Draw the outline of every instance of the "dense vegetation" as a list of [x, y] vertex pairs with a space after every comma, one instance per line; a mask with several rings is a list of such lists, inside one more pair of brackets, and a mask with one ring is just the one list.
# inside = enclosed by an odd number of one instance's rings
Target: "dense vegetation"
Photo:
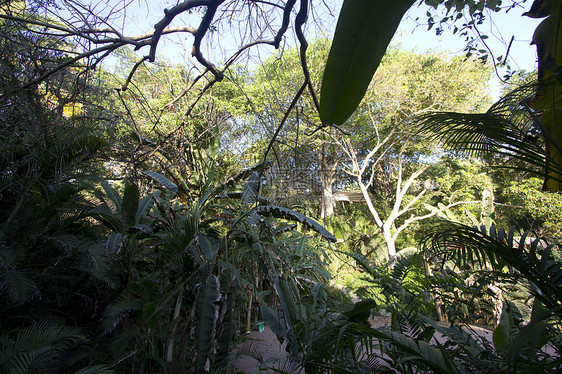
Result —
[[[492, 69], [485, 54], [468, 43], [466, 57], [452, 57], [440, 52], [414, 53], [387, 46], [403, 13], [415, 1], [381, 2], [382, 9], [372, 10], [374, 2], [346, 2], [333, 42], [321, 37], [307, 43], [302, 28], [313, 4], [305, 0], [271, 2], [185, 1], [167, 10], [153, 32], [128, 38], [112, 23], [120, 9], [69, 1], [7, 1], [0, 4], [0, 169], [0, 373], [165, 373], [236, 372], [234, 348], [260, 319], [286, 344], [287, 365], [278, 372], [337, 373], [380, 372], [501, 373], [561, 372], [562, 265], [559, 243], [562, 232], [561, 172], [559, 47], [560, 21], [561, 1], [536, 1], [529, 15], [547, 19], [534, 38], [539, 47], [538, 82], [531, 73], [495, 104], [485, 92]], [[457, 22], [463, 12], [473, 18], [460, 31], [476, 28], [486, 11], [501, 11], [501, 1], [427, 1], [429, 28], [436, 22], [430, 10], [444, 7], [448, 13], [439, 23]], [[242, 19], [248, 24], [237, 36], [247, 42], [218, 68], [201, 53], [201, 40], [241, 26]], [[163, 34], [192, 33], [194, 61], [182, 65], [156, 57], [156, 48]], [[243, 51], [258, 44], [280, 46], [292, 21], [299, 47], [273, 54], [259, 64], [242, 65], [238, 60]], [[366, 45], [349, 43], [350, 27], [368, 27]], [[189, 14], [199, 21], [198, 28], [169, 26], [175, 16]], [[474, 324], [493, 327], [492, 340], [473, 334]], [[390, 314], [388, 326], [373, 328], [371, 316]], [[341, 59], [342, 48], [355, 48], [362, 59]], [[362, 23], [372, 15], [384, 32], [379, 33]], [[141, 59], [130, 47], [151, 50]], [[115, 69], [101, 63], [111, 55]]]

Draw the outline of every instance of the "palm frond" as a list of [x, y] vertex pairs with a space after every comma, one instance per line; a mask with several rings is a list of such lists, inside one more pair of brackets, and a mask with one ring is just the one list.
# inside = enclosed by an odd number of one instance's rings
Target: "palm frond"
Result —
[[101, 325], [104, 334], [108, 334], [115, 330], [120, 323], [130, 315], [131, 311], [137, 311], [142, 308], [142, 304], [140, 300], [125, 296], [118, 299], [114, 302], [108, 306], [104, 312], [103, 319]]
[[25, 302], [32, 298], [34, 294], [38, 292], [38, 288], [34, 280], [27, 274], [23, 271], [16, 269], [7, 269], [5, 270], [0, 270], [0, 291], [3, 291], [7, 293], [11, 301], [16, 304], [20, 304]]
[[153, 179], [157, 182], [159, 183], [174, 194], [174, 195], [178, 193], [178, 188], [171, 180], [164, 176], [160, 174], [153, 171], [147, 170], [142, 170], [141, 173]]
[[520, 161], [527, 166], [505, 164], [501, 166], [532, 172], [546, 179], [547, 171], [561, 172], [562, 166], [549, 154], [545, 142], [555, 147], [561, 147], [541, 123], [536, 115], [529, 107], [527, 103], [532, 100], [536, 91], [536, 83], [524, 85], [513, 91], [492, 106], [486, 113], [474, 114], [447, 112], [430, 113], [422, 116], [418, 124], [419, 130], [434, 139], [442, 142], [448, 148], [466, 154], [478, 157], [499, 156]]
[[[221, 194], [227, 190], [232, 188], [242, 181], [247, 179], [251, 177], [255, 172], [258, 175], [271, 166], [272, 163], [270, 161], [258, 164], [250, 168], [244, 170], [228, 179], [227, 181], [216, 187], [213, 191], [212, 196], [216, 196]], [[254, 184], [253, 186], [259, 191], [259, 187]]]
[[115, 372], [106, 365], [101, 365], [97, 364], [99, 365], [92, 365], [84, 367], [73, 373], [75, 374], [114, 374]]
[[[454, 362], [447, 352], [442, 349], [434, 347], [424, 340], [415, 340], [403, 333], [395, 331], [374, 329], [359, 323], [355, 323], [342, 326], [338, 332], [339, 340], [342, 341], [344, 336], [359, 338], [363, 343], [366, 339], [372, 342], [375, 338], [381, 343], [374, 345], [369, 350], [368, 355], [372, 356], [376, 354], [376, 348], [379, 347], [378, 357], [382, 358], [386, 357], [390, 357], [393, 367], [404, 369], [408, 367], [410, 371], [414, 368], [425, 370], [428, 369], [435, 373], [457, 373], [459, 371]], [[326, 342], [323, 344], [327, 347], [332, 342]]]
[[511, 235], [498, 235], [499, 230], [493, 230], [492, 237], [484, 230], [453, 223], [444, 223], [433, 228], [430, 234], [423, 240], [424, 251], [436, 255], [444, 261], [451, 260], [461, 266], [470, 266], [477, 264], [483, 268], [488, 264], [496, 271], [501, 272], [506, 265], [517, 272], [513, 275], [531, 282], [534, 295], [540, 300], [554, 313], [560, 314], [562, 309], [562, 290], [561, 286], [562, 274], [562, 267], [559, 260], [553, 257], [553, 249], [560, 246], [555, 244], [547, 245], [541, 238], [529, 239], [527, 232], [518, 240], [514, 240]]
[[337, 238], [332, 235], [332, 234], [316, 221], [300, 213], [294, 211], [290, 209], [278, 206], [268, 205], [264, 206], [260, 206], [256, 207], [257, 213], [262, 216], [269, 216], [277, 218], [282, 218], [287, 220], [299, 222], [308, 228], [313, 230], [320, 234], [327, 240], [331, 242], [336, 242]]
[[78, 247], [78, 252], [82, 255], [80, 258], [83, 263], [79, 265], [78, 270], [85, 270], [94, 277], [107, 284], [113, 287], [113, 282], [109, 275], [109, 272], [111, 268], [111, 256], [106, 249], [107, 249], [106, 242], [100, 242], [88, 243], [86, 242]]
[[18, 373], [41, 372], [46, 372], [55, 366], [55, 359], [66, 351], [70, 349], [77, 343], [86, 339], [79, 330], [72, 327], [46, 323], [38, 323], [19, 330], [14, 337], [2, 340], [3, 345], [0, 350], [0, 368], [7, 369], [8, 372]]
[[452, 260], [459, 267], [473, 266], [477, 265], [483, 268], [490, 262], [496, 270], [501, 270], [500, 261], [496, 254], [501, 253], [506, 255], [516, 250], [510, 246], [495, 239], [479, 229], [451, 222], [447, 222], [436, 226], [431, 231], [424, 239], [422, 243], [425, 250], [429, 252], [432, 256], [437, 256], [444, 261]]

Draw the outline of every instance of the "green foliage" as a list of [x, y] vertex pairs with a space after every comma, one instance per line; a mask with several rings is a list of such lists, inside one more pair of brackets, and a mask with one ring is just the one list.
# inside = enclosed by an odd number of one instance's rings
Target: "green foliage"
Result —
[[499, 325], [495, 329], [493, 335], [493, 342], [496, 349], [501, 352], [507, 351], [512, 344], [517, 334], [519, 325], [522, 319], [521, 315], [513, 303], [504, 303], [501, 317]]
[[[64, 354], [76, 347], [78, 343], [85, 340], [85, 337], [75, 328], [43, 322], [31, 325], [25, 328], [20, 329], [17, 334], [5, 332], [1, 335], [0, 358], [0, 369], [5, 372], [16, 373], [26, 373], [43, 371], [47, 368], [55, 367], [59, 365], [57, 363]], [[108, 372], [106, 367], [100, 367]]]
[[269, 216], [286, 219], [298, 222], [302, 224], [306, 227], [315, 231], [322, 235], [324, 238], [331, 242], [337, 241], [337, 239], [327, 230], [321, 225], [317, 222], [299, 213], [286, 208], [275, 206], [266, 206], [259, 206], [257, 209], [257, 213], [264, 216]]
[[[266, 85], [274, 86], [282, 102], [288, 101], [301, 72], [296, 50], [263, 67], [264, 74], [249, 77], [243, 68], [232, 74], [230, 82], [210, 93], [185, 68], [161, 62], [149, 67], [141, 65], [127, 90], [118, 91], [126, 109], [120, 122], [105, 118], [112, 96], [89, 86], [92, 71], [78, 76], [73, 69], [62, 70], [34, 90], [22, 90], [20, 85], [67, 61], [73, 46], [3, 17], [2, 28], [0, 141], [4, 146], [0, 162], [0, 371], [14, 372], [139, 373], [168, 372], [214, 372], [227, 370], [235, 330], [246, 321], [246, 305], [260, 301], [264, 319], [287, 345], [288, 352], [306, 372], [361, 372], [365, 371], [432, 372], [557, 370], [561, 359], [539, 352], [546, 345], [560, 352], [561, 269], [558, 246], [490, 226], [474, 229], [456, 225], [437, 227], [426, 243], [443, 262], [441, 269], [427, 262], [428, 258], [404, 249], [392, 263], [382, 264], [374, 256], [380, 246], [380, 236], [371, 234], [370, 221], [359, 213], [328, 222], [328, 229], [297, 211], [277, 206], [260, 195], [266, 163], [232, 174], [237, 154], [223, 155], [220, 140], [227, 129], [230, 140], [240, 137], [254, 143], [245, 157], [256, 157], [265, 137], [244, 125], [262, 121], [277, 124], [282, 115], [264, 96], [257, 112], [235, 85], [252, 80], [251, 98], [263, 97]], [[344, 70], [351, 74], [326, 73], [320, 114], [326, 124], [344, 122], [355, 109], [380, 62], [376, 90], [368, 91], [368, 104], [352, 117], [356, 131], [371, 119], [383, 136], [397, 121], [409, 126], [412, 113], [430, 108], [444, 110], [475, 109], [484, 103], [472, 77], [486, 75], [488, 68], [434, 55], [420, 56], [394, 51], [380, 64], [384, 50], [407, 4], [345, 2], [327, 72]], [[459, 115], [439, 118], [439, 126], [461, 124], [463, 136], [445, 135], [450, 144], [461, 143], [469, 150], [496, 150], [502, 160], [535, 163], [533, 172], [547, 160], [550, 174], [557, 159], [539, 143], [521, 154], [513, 151], [541, 132], [523, 120], [513, 129], [507, 128], [508, 117], [519, 110], [523, 101], [514, 99], [493, 107], [495, 118]], [[432, 314], [430, 295], [437, 294], [451, 311], [469, 318], [488, 300], [484, 288], [497, 279], [526, 287], [535, 297], [528, 325], [522, 325], [515, 303], [507, 302], [494, 336], [494, 346], [476, 341], [457, 326], [443, 327], [417, 313]], [[330, 297], [322, 283], [331, 277], [325, 268], [327, 242], [295, 232], [295, 227], [331, 242], [359, 265], [361, 275], [350, 282], [365, 282], [375, 299], [335, 311], [328, 307]], [[503, 196], [521, 205], [554, 236], [558, 229], [552, 219], [559, 202], [555, 196], [538, 193], [533, 179], [506, 188]], [[309, 167], [320, 154], [326, 156], [323, 166], [341, 162], [328, 133], [318, 132], [309, 143], [321, 147], [295, 147], [286, 167]], [[463, 198], [479, 195], [490, 183], [486, 176], [461, 164], [461, 172], [440, 175], [441, 192], [459, 189]], [[312, 95], [303, 97], [284, 141], [290, 147], [303, 137], [301, 124], [318, 122]], [[390, 193], [397, 188], [387, 178], [399, 169], [389, 160], [379, 166], [373, 190], [380, 198], [375, 204], [388, 211]], [[468, 7], [471, 14], [499, 7], [499, 1], [426, 1], [432, 8], [442, 4], [454, 13]], [[418, 164], [434, 145], [421, 140], [405, 151], [399, 142], [388, 152]], [[371, 309], [383, 305], [394, 312], [391, 330], [377, 330], [366, 326]], [[320, 41], [310, 51], [312, 89], [317, 83], [328, 42]], [[459, 218], [461, 211], [443, 208], [443, 197], [436, 194], [423, 202], [439, 210], [439, 218]], [[367, 43], [382, 42], [375, 47], [345, 42], [346, 26], [359, 26]], [[351, 142], [363, 152], [374, 143], [359, 130]], [[111, 137], [117, 122], [131, 127], [133, 137]], [[429, 344], [436, 330], [449, 338], [440, 346]], [[183, 87], [193, 83], [202, 95], [183, 95]], [[105, 182], [106, 166], [124, 183]], [[445, 82], [441, 74], [458, 77], [462, 83]], [[403, 126], [397, 135], [419, 139]], [[410, 246], [411, 236], [402, 238], [401, 247]], [[114, 158], [106, 165], [108, 144]], [[338, 108], [339, 98], [353, 99]], [[270, 77], [273, 72], [282, 76], [277, 82]], [[340, 45], [353, 49], [341, 53]], [[176, 94], [162, 88], [172, 86]], [[451, 134], [444, 126], [440, 134]], [[497, 132], [499, 141], [488, 135]], [[354, 68], [360, 77], [352, 79]]]
[[517, 181], [511, 181], [508, 187], [504, 190], [504, 194], [508, 203], [514, 206], [514, 208], [506, 208], [512, 220], [511, 222], [524, 229], [534, 231], [538, 236], [555, 237], [560, 237], [562, 234], [562, 200], [558, 194], [541, 191], [543, 182], [537, 178], [530, 178], [519, 182]]
[[365, 1], [344, 1], [341, 11], [324, 73], [320, 105], [320, 117], [323, 123], [341, 125], [349, 118], [361, 101], [368, 87], [374, 73], [377, 69], [396, 30], [405, 12], [415, 1], [405, 0], [391, 3], [380, 0], [374, 1]]
[[546, 333], [549, 328], [554, 337], [550, 341], [558, 351], [558, 334], [556, 328], [560, 320], [560, 273], [561, 268], [559, 256], [555, 254], [557, 246], [549, 245], [540, 239], [528, 240], [528, 232], [517, 238], [512, 229], [508, 232], [492, 227], [489, 233], [484, 229], [479, 230], [461, 226], [442, 225], [434, 230], [427, 243], [434, 253], [440, 253], [457, 262], [487, 264], [491, 267], [485, 272], [496, 280], [512, 283], [522, 280], [535, 299], [529, 323], [522, 329], [520, 323], [521, 315], [514, 303], [505, 304], [498, 328], [494, 332], [494, 345], [505, 360], [506, 365], [513, 368], [537, 365], [545, 370], [553, 363], [549, 358], [533, 355], [547, 342]]

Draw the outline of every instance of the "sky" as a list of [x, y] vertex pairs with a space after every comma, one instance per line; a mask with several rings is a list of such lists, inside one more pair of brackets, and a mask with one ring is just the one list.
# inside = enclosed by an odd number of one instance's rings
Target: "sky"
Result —
[[[508, 64], [515, 70], [521, 69], [531, 71], [536, 70], [536, 49], [530, 45], [534, 29], [542, 21], [521, 16], [533, 3], [529, 0], [507, 12], [493, 13], [478, 29], [490, 37], [486, 41], [492, 52], [494, 57], [505, 56], [512, 36], [513, 41], [509, 50]], [[425, 23], [427, 19], [426, 12], [432, 9], [425, 5], [420, 6], [414, 5], [404, 18], [392, 43], [404, 49], [413, 50], [421, 53], [433, 49], [449, 51], [453, 55], [464, 55], [463, 49], [466, 45], [464, 38], [459, 35], [453, 35], [451, 31], [446, 29], [441, 36], [436, 36], [435, 29], [427, 30], [427, 26], [415, 23]], [[127, 34], [132, 35], [151, 30], [154, 24], [162, 18], [164, 8], [174, 6], [171, 0], [156, 1], [142, 0], [140, 1], [131, 1], [126, 9], [128, 20], [123, 23], [127, 30]], [[190, 53], [182, 53], [191, 49], [192, 37], [182, 33], [178, 39], [177, 35], [165, 43], [160, 43], [157, 54], [174, 63], [183, 63]], [[220, 54], [215, 49], [217, 44], [232, 44], [231, 52], [238, 47], [233, 35], [227, 32], [218, 40], [205, 40], [203, 46], [206, 54], [213, 61], [220, 60]], [[315, 8], [316, 18], [325, 30], [320, 31], [326, 35], [331, 36], [335, 27], [335, 19], [322, 12], [321, 7]], [[252, 65], [267, 58], [274, 50], [270, 47], [254, 49], [254, 59], [248, 63]], [[494, 98], [498, 98], [500, 86], [500, 79], [496, 76], [491, 83], [491, 93]], [[337, 16], [342, 0], [323, 0]], [[173, 26], [188, 21], [188, 17], [193, 17], [190, 23], [196, 25], [200, 13], [174, 20]], [[497, 75], [501, 77], [505, 74], [505, 69], [500, 69]], [[314, 33], [315, 23], [311, 22], [309, 28]], [[504, 4], [512, 3], [508, 0], [504, 0]]]
[[[512, 70], [524, 70], [530, 72], [535, 71], [537, 66], [536, 57], [536, 47], [531, 42], [534, 31], [542, 19], [534, 19], [521, 15], [530, 8], [531, 2], [527, 2], [510, 10], [491, 14], [479, 28], [480, 32], [489, 36], [486, 42], [495, 57], [505, 56], [509, 46], [508, 63]], [[418, 26], [415, 21], [417, 17], [422, 23], [427, 20], [426, 12], [429, 8], [425, 6], [421, 7], [413, 6], [404, 18], [392, 43], [401, 45], [402, 49], [413, 50], [421, 53], [427, 50], [435, 49], [448, 51], [453, 55], [464, 55], [465, 42], [462, 36], [452, 34], [451, 30], [445, 30], [441, 36], [436, 36], [435, 27], [429, 31], [426, 26]], [[498, 68], [497, 75], [491, 78], [490, 93], [494, 100], [498, 100], [501, 87], [500, 78], [506, 74], [506, 69]]]
[[[530, 45], [534, 30], [541, 20], [533, 19], [521, 15], [526, 11], [530, 4], [524, 4], [506, 12], [493, 13], [479, 29], [490, 37], [487, 41], [493, 51], [504, 56], [512, 36], [515, 37], [509, 52], [514, 64], [513, 68], [524, 69], [531, 71], [535, 69], [536, 61], [536, 51], [534, 46]], [[457, 35], [452, 35], [451, 31], [445, 31], [442, 36], [436, 36], [435, 29], [427, 30], [426, 26], [416, 27], [414, 20], [418, 18], [425, 23], [427, 7], [412, 7], [399, 27], [399, 34], [394, 42], [400, 42], [406, 49], [416, 49], [421, 52], [433, 48], [438, 48], [461, 54], [465, 44], [463, 38]]]

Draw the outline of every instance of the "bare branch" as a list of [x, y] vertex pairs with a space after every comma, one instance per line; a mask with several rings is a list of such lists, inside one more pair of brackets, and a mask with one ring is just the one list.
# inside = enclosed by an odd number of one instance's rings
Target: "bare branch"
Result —
[[149, 58], [148, 56], [144, 56], [142, 59], [137, 62], [131, 70], [125, 82], [122, 87], [122, 91], [125, 92], [134, 74], [140, 65]]
[[291, 12], [296, 2], [296, 0], [289, 0], [285, 6], [283, 17], [282, 25], [275, 37], [273, 46], [274, 45], [276, 49], [278, 49], [283, 36], [287, 30], [288, 28], [290, 17]]
[[[417, 221], [426, 219], [436, 215], [438, 212], [431, 212], [421, 216], [412, 216], [404, 221], [404, 223], [399, 227], [398, 227], [393, 235], [393, 238], [396, 239], [401, 232], [410, 224]], [[465, 204], [480, 204], [482, 201], [460, 201], [454, 203], [448, 204], [445, 208], [439, 211], [451, 208], [458, 205]]]

